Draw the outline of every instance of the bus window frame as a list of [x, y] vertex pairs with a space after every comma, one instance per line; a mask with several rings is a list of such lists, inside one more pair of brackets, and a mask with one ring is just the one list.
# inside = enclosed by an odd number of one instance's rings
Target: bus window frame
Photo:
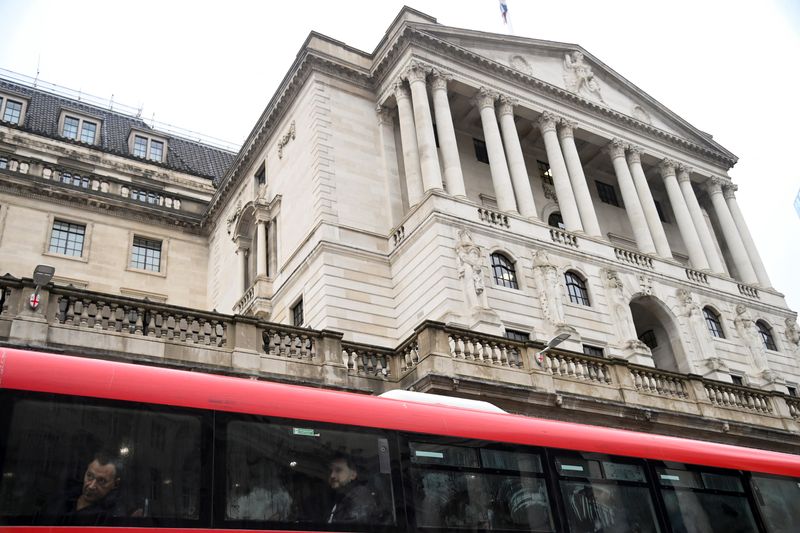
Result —
[[[18, 401], [31, 400], [104, 408], [109, 408], [133, 411], [146, 411], [153, 414], [166, 414], [198, 417], [200, 424], [200, 486], [198, 492], [199, 519], [146, 517], [110, 517], [102, 527], [115, 528], [139, 528], [208, 528], [211, 524], [212, 479], [213, 469], [202, 465], [210, 465], [213, 453], [213, 411], [201, 409], [163, 404], [149, 403], [53, 393], [11, 389], [0, 389], [0, 435], [10, 435], [10, 427], [14, 406]], [[37, 515], [8, 517], [0, 515], [0, 526], [32, 526]], [[0, 465], [6, 465], [8, 447], [6, 437], [0, 437]], [[43, 528], [75, 527], [55, 524]]]

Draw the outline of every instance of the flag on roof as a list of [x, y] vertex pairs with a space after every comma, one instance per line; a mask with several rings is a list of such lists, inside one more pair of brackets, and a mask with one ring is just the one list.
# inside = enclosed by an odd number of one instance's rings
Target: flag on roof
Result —
[[508, 24], [508, 8], [507, 1], [505, 0], [499, 0], [499, 2], [501, 14], [503, 18], [504, 24]]

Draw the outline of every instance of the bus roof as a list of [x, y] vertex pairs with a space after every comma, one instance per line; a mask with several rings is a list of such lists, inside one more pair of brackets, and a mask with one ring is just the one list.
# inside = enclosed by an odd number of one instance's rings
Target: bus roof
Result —
[[188, 407], [394, 430], [627, 456], [800, 477], [800, 456], [763, 450], [573, 423], [533, 418], [517, 415], [385, 399], [372, 396], [314, 388], [86, 358], [0, 348], [0, 389], [14, 389]]

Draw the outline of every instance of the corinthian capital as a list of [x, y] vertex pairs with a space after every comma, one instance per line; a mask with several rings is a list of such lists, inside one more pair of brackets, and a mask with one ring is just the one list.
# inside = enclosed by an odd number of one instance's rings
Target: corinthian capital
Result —
[[605, 149], [612, 159], [615, 159], [619, 157], [625, 157], [626, 144], [623, 140], [618, 138], [614, 138], [606, 145]]
[[678, 165], [676, 161], [666, 158], [662, 159], [658, 166], [659, 166], [659, 170], [663, 178], [675, 176], [675, 170]]
[[500, 96], [499, 101], [500, 105], [498, 110], [500, 116], [507, 115], [505, 114], [513, 115], [514, 107], [518, 104], [517, 100], [511, 98], [506, 96]]
[[410, 98], [410, 92], [408, 88], [402, 81], [397, 81], [394, 86], [394, 92], [396, 100], [406, 99]]
[[559, 119], [560, 118], [550, 112], [544, 111], [538, 119], [539, 127], [543, 133], [556, 130], [556, 124]]
[[634, 145], [629, 145], [627, 148], [627, 159], [629, 163], [641, 165], [641, 154], [643, 153], [643, 149], [641, 147]]
[[409, 82], [409, 83], [420, 82], [420, 81], [424, 83], [426, 81], [426, 77], [430, 69], [424, 65], [419, 63], [412, 63], [410, 67], [406, 70], [405, 75]]
[[435, 69], [431, 71], [431, 85], [434, 90], [446, 90], [448, 82], [452, 80], [452, 76]]
[[711, 177], [708, 181], [708, 190], [710, 194], [722, 194], [722, 187], [725, 182], [724, 180], [718, 177]]
[[495, 100], [497, 97], [496, 93], [493, 92], [484, 87], [480, 87], [475, 97], [479, 109], [482, 109], [490, 107], [494, 110]]
[[574, 138], [574, 130], [577, 126], [577, 122], [571, 121], [565, 118], [563, 118], [558, 121], [558, 135], [560, 139], [569, 138]]
[[738, 186], [732, 183], [726, 183], [723, 187], [723, 194], [725, 199], [735, 199], [735, 193], [738, 189]]

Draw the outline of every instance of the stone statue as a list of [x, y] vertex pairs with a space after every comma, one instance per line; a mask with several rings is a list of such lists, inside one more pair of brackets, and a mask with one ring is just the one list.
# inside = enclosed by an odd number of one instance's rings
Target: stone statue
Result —
[[579, 50], [565, 55], [564, 64], [564, 79], [567, 89], [576, 94], [595, 99], [603, 103], [605, 103], [601, 94], [599, 84], [593, 73], [591, 68], [584, 59], [584, 55]]
[[795, 349], [800, 348], [800, 329], [795, 319], [788, 317], [785, 321], [786, 328], [785, 329], [786, 336], [789, 343], [795, 345]]
[[628, 348], [639, 344], [632, 317], [628, 300], [625, 295], [624, 290], [624, 285], [618, 272], [611, 270], [606, 270], [603, 277], [607, 291], [610, 309], [613, 318], [612, 322], [616, 331], [620, 348]]
[[458, 271], [459, 278], [463, 280], [463, 288], [468, 309], [481, 308], [488, 308], [488, 303], [486, 298], [482, 267], [482, 257], [481, 248], [474, 243], [468, 230], [462, 228], [458, 233], [459, 240], [456, 246], [456, 251], [459, 262]]
[[563, 306], [563, 296], [565, 289], [556, 266], [552, 264], [546, 250], [537, 250], [533, 252], [534, 275], [538, 289], [541, 307], [544, 315], [545, 320], [557, 328], [565, 325], [565, 320]]
[[746, 308], [743, 304], [736, 305], [736, 316], [734, 322], [738, 335], [747, 347], [754, 362], [757, 369], [761, 372], [768, 370], [768, 366], [764, 346], [756, 330], [755, 324]]
[[681, 310], [688, 323], [691, 336], [695, 348], [696, 359], [703, 360], [716, 357], [716, 351], [714, 346], [701, 308], [695, 300], [691, 292], [685, 289], [677, 289], [677, 295]]

